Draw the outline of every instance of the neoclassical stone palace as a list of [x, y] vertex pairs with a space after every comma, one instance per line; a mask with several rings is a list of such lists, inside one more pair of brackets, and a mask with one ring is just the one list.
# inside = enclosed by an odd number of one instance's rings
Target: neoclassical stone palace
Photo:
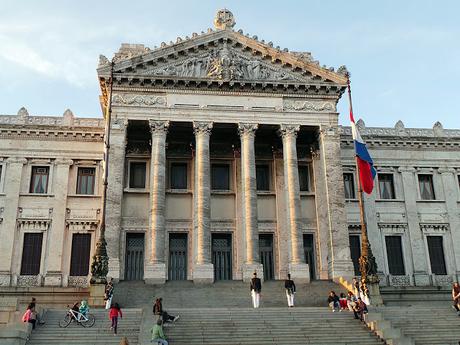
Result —
[[[357, 261], [360, 254], [360, 232], [353, 145], [350, 128], [339, 126], [336, 105], [346, 88], [346, 70], [321, 67], [309, 53], [288, 51], [233, 29], [235, 22], [230, 11], [222, 10], [216, 16], [214, 29], [150, 49], [141, 45], [123, 44], [114, 57], [106, 226], [110, 276], [117, 280], [143, 280], [147, 283], [162, 283], [168, 280], [192, 280], [196, 282], [212, 282], [218, 280], [247, 280], [255, 270], [266, 279], [284, 279], [289, 272], [297, 282], [357, 275]], [[68, 109], [62, 117], [32, 116], [22, 107], [16, 115], [0, 115], [0, 286], [83, 286], [88, 283], [89, 267], [101, 221], [104, 133], [105, 119], [77, 118]], [[432, 129], [406, 129], [401, 121], [392, 128], [368, 128], [358, 121], [378, 171], [374, 193], [365, 199], [366, 217], [371, 244], [377, 262], [382, 285], [446, 285], [457, 279], [460, 273], [460, 130], [446, 130], [437, 122]], [[101, 55], [98, 70], [103, 112], [110, 97], [111, 62]]]

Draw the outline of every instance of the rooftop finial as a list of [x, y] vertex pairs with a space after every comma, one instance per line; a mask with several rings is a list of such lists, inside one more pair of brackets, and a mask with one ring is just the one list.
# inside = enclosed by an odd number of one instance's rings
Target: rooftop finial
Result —
[[217, 11], [217, 13], [214, 20], [214, 25], [216, 29], [221, 30], [228, 29], [232, 29], [236, 23], [233, 15], [232, 12], [226, 9], [222, 9]]

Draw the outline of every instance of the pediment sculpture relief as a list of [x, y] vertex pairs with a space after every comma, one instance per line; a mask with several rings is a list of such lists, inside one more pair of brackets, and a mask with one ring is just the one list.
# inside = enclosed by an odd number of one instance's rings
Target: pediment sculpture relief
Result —
[[249, 57], [238, 53], [229, 49], [225, 45], [220, 49], [215, 49], [200, 55], [193, 56], [181, 61], [154, 69], [148, 72], [149, 75], [168, 76], [190, 78], [226, 80], [238, 80], [259, 81], [263, 80], [280, 81], [304, 81], [308, 78], [297, 76], [293, 73], [285, 71], [279, 68], [271, 66], [255, 57]]

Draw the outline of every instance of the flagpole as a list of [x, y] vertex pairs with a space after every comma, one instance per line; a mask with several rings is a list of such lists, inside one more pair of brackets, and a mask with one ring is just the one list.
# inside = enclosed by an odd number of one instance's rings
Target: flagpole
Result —
[[106, 223], [107, 205], [108, 170], [109, 153], [110, 145], [110, 130], [111, 124], [112, 102], [113, 79], [114, 67], [114, 62], [112, 58], [111, 65], [109, 83], [109, 93], [107, 98], [105, 122], [104, 145], [104, 165], [103, 184], [102, 207], [101, 225], [100, 226], [99, 238], [96, 244], [96, 249], [91, 268], [91, 275], [92, 273], [91, 282], [93, 284], [105, 284], [107, 280], [108, 268], [108, 260], [109, 260], [106, 247], [105, 230]]
[[[368, 238], [367, 225], [365, 218], [365, 211], [363, 199], [363, 192], [357, 155], [355, 155], [355, 161], [357, 176], [358, 198], [358, 202], [360, 213], [361, 237], [361, 255], [359, 259], [359, 263], [361, 276], [361, 282], [364, 290], [368, 296], [372, 296], [373, 305], [378, 305], [383, 304], [380, 294], [379, 287], [379, 279], [377, 273], [377, 267], [375, 258], [373, 255], [370, 243]], [[349, 73], [346, 74], [347, 80], [348, 98], [349, 100], [350, 114], [353, 114], [353, 109], [351, 92], [350, 75]], [[356, 143], [354, 143], [355, 147], [355, 152], [357, 152], [356, 147]]]

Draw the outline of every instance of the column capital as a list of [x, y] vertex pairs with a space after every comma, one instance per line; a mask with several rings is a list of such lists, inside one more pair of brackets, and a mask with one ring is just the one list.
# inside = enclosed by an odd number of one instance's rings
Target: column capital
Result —
[[116, 130], [125, 131], [128, 125], [128, 119], [126, 118], [116, 117], [112, 120], [111, 124], [111, 128], [112, 130]]
[[55, 165], [67, 165], [69, 166], [74, 164], [74, 161], [70, 159], [60, 158], [56, 158], [54, 162]]
[[339, 131], [337, 127], [333, 126], [327, 126], [321, 125], [320, 128], [320, 133], [321, 137], [335, 137], [339, 135]]
[[169, 121], [162, 121], [150, 119], [149, 122], [150, 130], [152, 135], [165, 134], [167, 134], [169, 127]]
[[300, 125], [285, 124], [281, 124], [279, 130], [278, 129], [278, 134], [283, 138], [290, 136], [297, 137], [297, 135], [300, 129]]
[[25, 164], [27, 163], [27, 159], [23, 157], [10, 157], [6, 159], [7, 164]]
[[453, 168], [449, 167], [440, 167], [438, 170], [439, 173], [442, 174], [453, 174], [457, 171]]
[[206, 122], [198, 121], [194, 121], [193, 124], [193, 128], [195, 136], [202, 135], [210, 135], [213, 127], [213, 122]]
[[399, 166], [397, 170], [402, 173], [405, 172], [413, 173], [417, 171], [416, 170], [415, 167], [409, 166]]
[[238, 131], [240, 136], [250, 135], [255, 136], [255, 133], [258, 128], [258, 124], [256, 123], [238, 123]]

